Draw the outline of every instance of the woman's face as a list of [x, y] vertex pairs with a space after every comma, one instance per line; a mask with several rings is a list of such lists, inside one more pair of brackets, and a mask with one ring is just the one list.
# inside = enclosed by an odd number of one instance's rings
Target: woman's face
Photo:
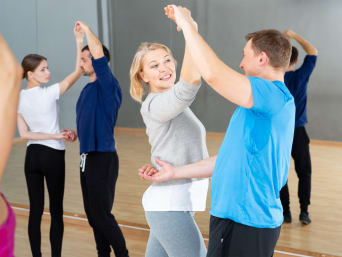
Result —
[[139, 74], [142, 79], [146, 83], [150, 86], [150, 92], [162, 92], [169, 89], [174, 85], [176, 77], [176, 65], [173, 57], [168, 54], [164, 49], [157, 49], [147, 52], [143, 59], [143, 69]]
[[48, 68], [48, 64], [46, 60], [42, 60], [41, 62], [33, 72], [29, 72], [28, 75], [28, 79], [39, 83], [47, 83], [50, 79], [50, 72]]

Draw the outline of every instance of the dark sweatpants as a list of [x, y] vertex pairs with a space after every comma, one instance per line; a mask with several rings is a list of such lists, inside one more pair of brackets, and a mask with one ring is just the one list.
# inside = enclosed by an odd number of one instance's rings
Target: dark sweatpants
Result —
[[[294, 161], [295, 167], [296, 172], [299, 180], [298, 185], [298, 196], [299, 198], [301, 211], [308, 212], [308, 205], [310, 204], [311, 186], [311, 161], [309, 148], [309, 144], [310, 140], [304, 127], [296, 127], [294, 132], [294, 136], [292, 150], [291, 154]], [[290, 205], [289, 192], [287, 182], [286, 185], [281, 189], [280, 194], [281, 201], [285, 212], [290, 210]]]
[[280, 234], [280, 227], [274, 228], [256, 228], [237, 223], [229, 219], [218, 218], [214, 216], [210, 216], [210, 224], [209, 241], [207, 257], [269, 257], [273, 256], [274, 250], [275, 247]]
[[116, 257], [124, 257], [128, 256], [125, 240], [116, 220], [111, 211], [114, 203], [115, 187], [118, 175], [118, 157], [116, 152], [92, 152], [87, 154], [86, 158], [84, 172], [81, 167], [80, 175], [82, 191], [85, 211], [90, 225], [93, 229], [98, 255], [100, 257], [110, 257], [111, 245], [115, 253]]
[[44, 179], [45, 177], [49, 195], [49, 206], [51, 217], [50, 238], [52, 257], [61, 257], [62, 243], [64, 227], [63, 220], [63, 201], [65, 181], [65, 150], [58, 150], [39, 144], [32, 144], [27, 147], [25, 162], [25, 174], [29, 196], [30, 208], [28, 231], [30, 244], [33, 257], [41, 257], [41, 222], [44, 206]]

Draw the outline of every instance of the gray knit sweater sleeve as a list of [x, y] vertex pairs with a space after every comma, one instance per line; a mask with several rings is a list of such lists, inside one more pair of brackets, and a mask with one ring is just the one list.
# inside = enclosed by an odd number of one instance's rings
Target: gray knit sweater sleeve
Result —
[[174, 118], [184, 111], [188, 107], [192, 104], [199, 89], [201, 84], [195, 85], [188, 83], [181, 79], [180, 79], [171, 89], [162, 93], [150, 93], [145, 102], [147, 111], [149, 113], [150, 117], [157, 121], [161, 122], [165, 122]]

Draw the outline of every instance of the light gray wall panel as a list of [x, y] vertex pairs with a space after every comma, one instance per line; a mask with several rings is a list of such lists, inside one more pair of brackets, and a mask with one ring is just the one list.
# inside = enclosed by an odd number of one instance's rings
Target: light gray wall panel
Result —
[[0, 10], [0, 32], [3, 36], [11, 48], [15, 55], [19, 63], [25, 55], [32, 50], [36, 51], [38, 43], [37, 41], [36, 4], [36, 0], [31, 0], [21, 1], [19, 7], [18, 5], [19, 1], [7, 0], [2, 0]]

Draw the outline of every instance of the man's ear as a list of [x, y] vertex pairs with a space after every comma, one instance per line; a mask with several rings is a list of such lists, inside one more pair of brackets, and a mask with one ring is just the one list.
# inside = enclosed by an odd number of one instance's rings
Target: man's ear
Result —
[[259, 55], [259, 59], [258, 61], [261, 66], [264, 66], [268, 64], [269, 62], [269, 58], [265, 52], [261, 52]]

